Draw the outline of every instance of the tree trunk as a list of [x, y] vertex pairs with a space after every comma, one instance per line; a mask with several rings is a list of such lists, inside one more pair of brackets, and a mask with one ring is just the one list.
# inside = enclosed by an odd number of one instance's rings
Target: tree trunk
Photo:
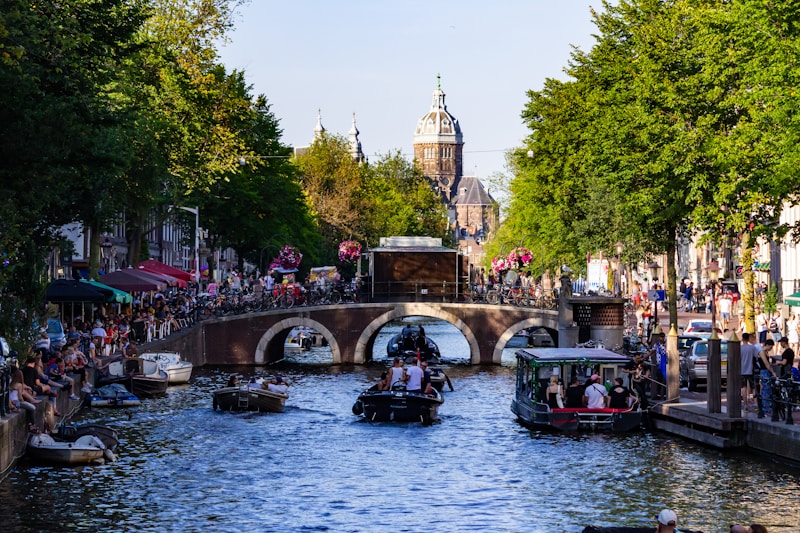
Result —
[[745, 331], [751, 334], [755, 333], [755, 295], [754, 291], [755, 275], [753, 271], [754, 260], [753, 257], [752, 238], [749, 232], [742, 235], [742, 254], [741, 261], [744, 280], [744, 293], [742, 296], [744, 307]]
[[674, 326], [677, 332], [678, 323], [677, 310], [677, 300], [676, 269], [675, 265], [676, 253], [676, 229], [672, 228], [666, 251], [667, 257], [667, 263], [665, 273], [668, 295], [667, 294], [669, 314], [669, 320], [670, 326]]

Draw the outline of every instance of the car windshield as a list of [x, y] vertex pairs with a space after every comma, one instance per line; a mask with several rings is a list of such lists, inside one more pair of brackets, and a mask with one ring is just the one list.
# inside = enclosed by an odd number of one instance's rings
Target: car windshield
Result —
[[[707, 357], [709, 350], [709, 346], [707, 342], [700, 342], [695, 345], [695, 355], [699, 356], [703, 356]], [[720, 347], [720, 354], [727, 354], [727, 341], [722, 341]]]
[[690, 348], [697, 340], [701, 340], [697, 337], [678, 337], [678, 347], [681, 351]]
[[694, 331], [707, 332], [711, 332], [712, 327], [710, 321], [708, 322], [695, 322], [690, 325], [691, 330]]

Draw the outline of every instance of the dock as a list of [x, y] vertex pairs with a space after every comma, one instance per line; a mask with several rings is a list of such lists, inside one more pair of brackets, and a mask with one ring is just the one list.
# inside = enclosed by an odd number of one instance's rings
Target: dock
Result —
[[770, 417], [758, 418], [756, 412], [743, 412], [741, 417], [733, 418], [728, 416], [724, 394], [721, 413], [709, 413], [706, 400], [688, 396], [685, 391], [681, 391], [681, 398], [675, 401], [661, 403], [651, 409], [651, 420], [655, 429], [724, 450], [737, 449], [751, 449], [771, 456], [793, 461], [800, 461], [800, 411], [793, 411], [794, 424], [788, 424], [784, 421], [772, 421]]

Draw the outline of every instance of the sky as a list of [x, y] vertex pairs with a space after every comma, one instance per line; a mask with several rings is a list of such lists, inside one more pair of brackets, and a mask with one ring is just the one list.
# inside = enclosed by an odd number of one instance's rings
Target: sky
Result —
[[292, 146], [310, 145], [319, 109], [327, 132], [347, 136], [354, 112], [364, 152], [373, 162], [386, 153], [402, 152], [410, 161], [413, 157], [413, 136], [418, 120], [429, 110], [439, 74], [448, 111], [460, 121], [464, 142], [464, 173], [484, 180], [495, 172], [506, 172], [504, 151], [518, 147], [529, 132], [520, 119], [530, 90], [540, 90], [547, 78], [568, 79], [563, 71], [574, 45], [588, 52], [595, 42], [590, 7], [601, 10], [601, 0], [499, 0], [482, 2], [466, 0], [253, 0], [238, 9], [228, 43], [218, 48], [227, 69], [243, 70], [254, 94], [264, 94], [283, 129], [283, 143]]

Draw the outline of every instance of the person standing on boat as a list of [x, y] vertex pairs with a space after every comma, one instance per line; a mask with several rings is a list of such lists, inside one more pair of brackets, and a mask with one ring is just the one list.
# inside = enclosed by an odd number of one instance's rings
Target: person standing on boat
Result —
[[649, 406], [648, 400], [646, 394], [646, 383], [649, 377], [649, 369], [644, 364], [642, 354], [636, 354], [632, 360], [628, 362], [621, 371], [629, 375], [629, 388], [635, 392], [639, 399], [642, 410], [646, 410]]
[[584, 397], [587, 407], [591, 409], [606, 408], [606, 401], [608, 394], [607, 390], [603, 385], [599, 384], [600, 376], [594, 373], [590, 378], [590, 383], [587, 387], [584, 393]]
[[406, 390], [409, 392], [415, 392], [419, 393], [422, 392], [422, 381], [424, 374], [422, 369], [418, 365], [418, 359], [413, 359], [411, 365], [406, 372]]
[[387, 386], [386, 390], [390, 390], [395, 384], [399, 383], [401, 384], [405, 382], [406, 378], [406, 373], [402, 363], [402, 359], [399, 357], [395, 357], [393, 367], [389, 369], [389, 374], [387, 378]]
[[609, 407], [617, 409], [628, 409], [637, 401], [628, 388], [624, 387], [622, 378], [616, 376], [614, 385], [609, 392]]
[[579, 408], [583, 407], [584, 388], [581, 386], [579, 378], [575, 376], [566, 391], [566, 408]]

